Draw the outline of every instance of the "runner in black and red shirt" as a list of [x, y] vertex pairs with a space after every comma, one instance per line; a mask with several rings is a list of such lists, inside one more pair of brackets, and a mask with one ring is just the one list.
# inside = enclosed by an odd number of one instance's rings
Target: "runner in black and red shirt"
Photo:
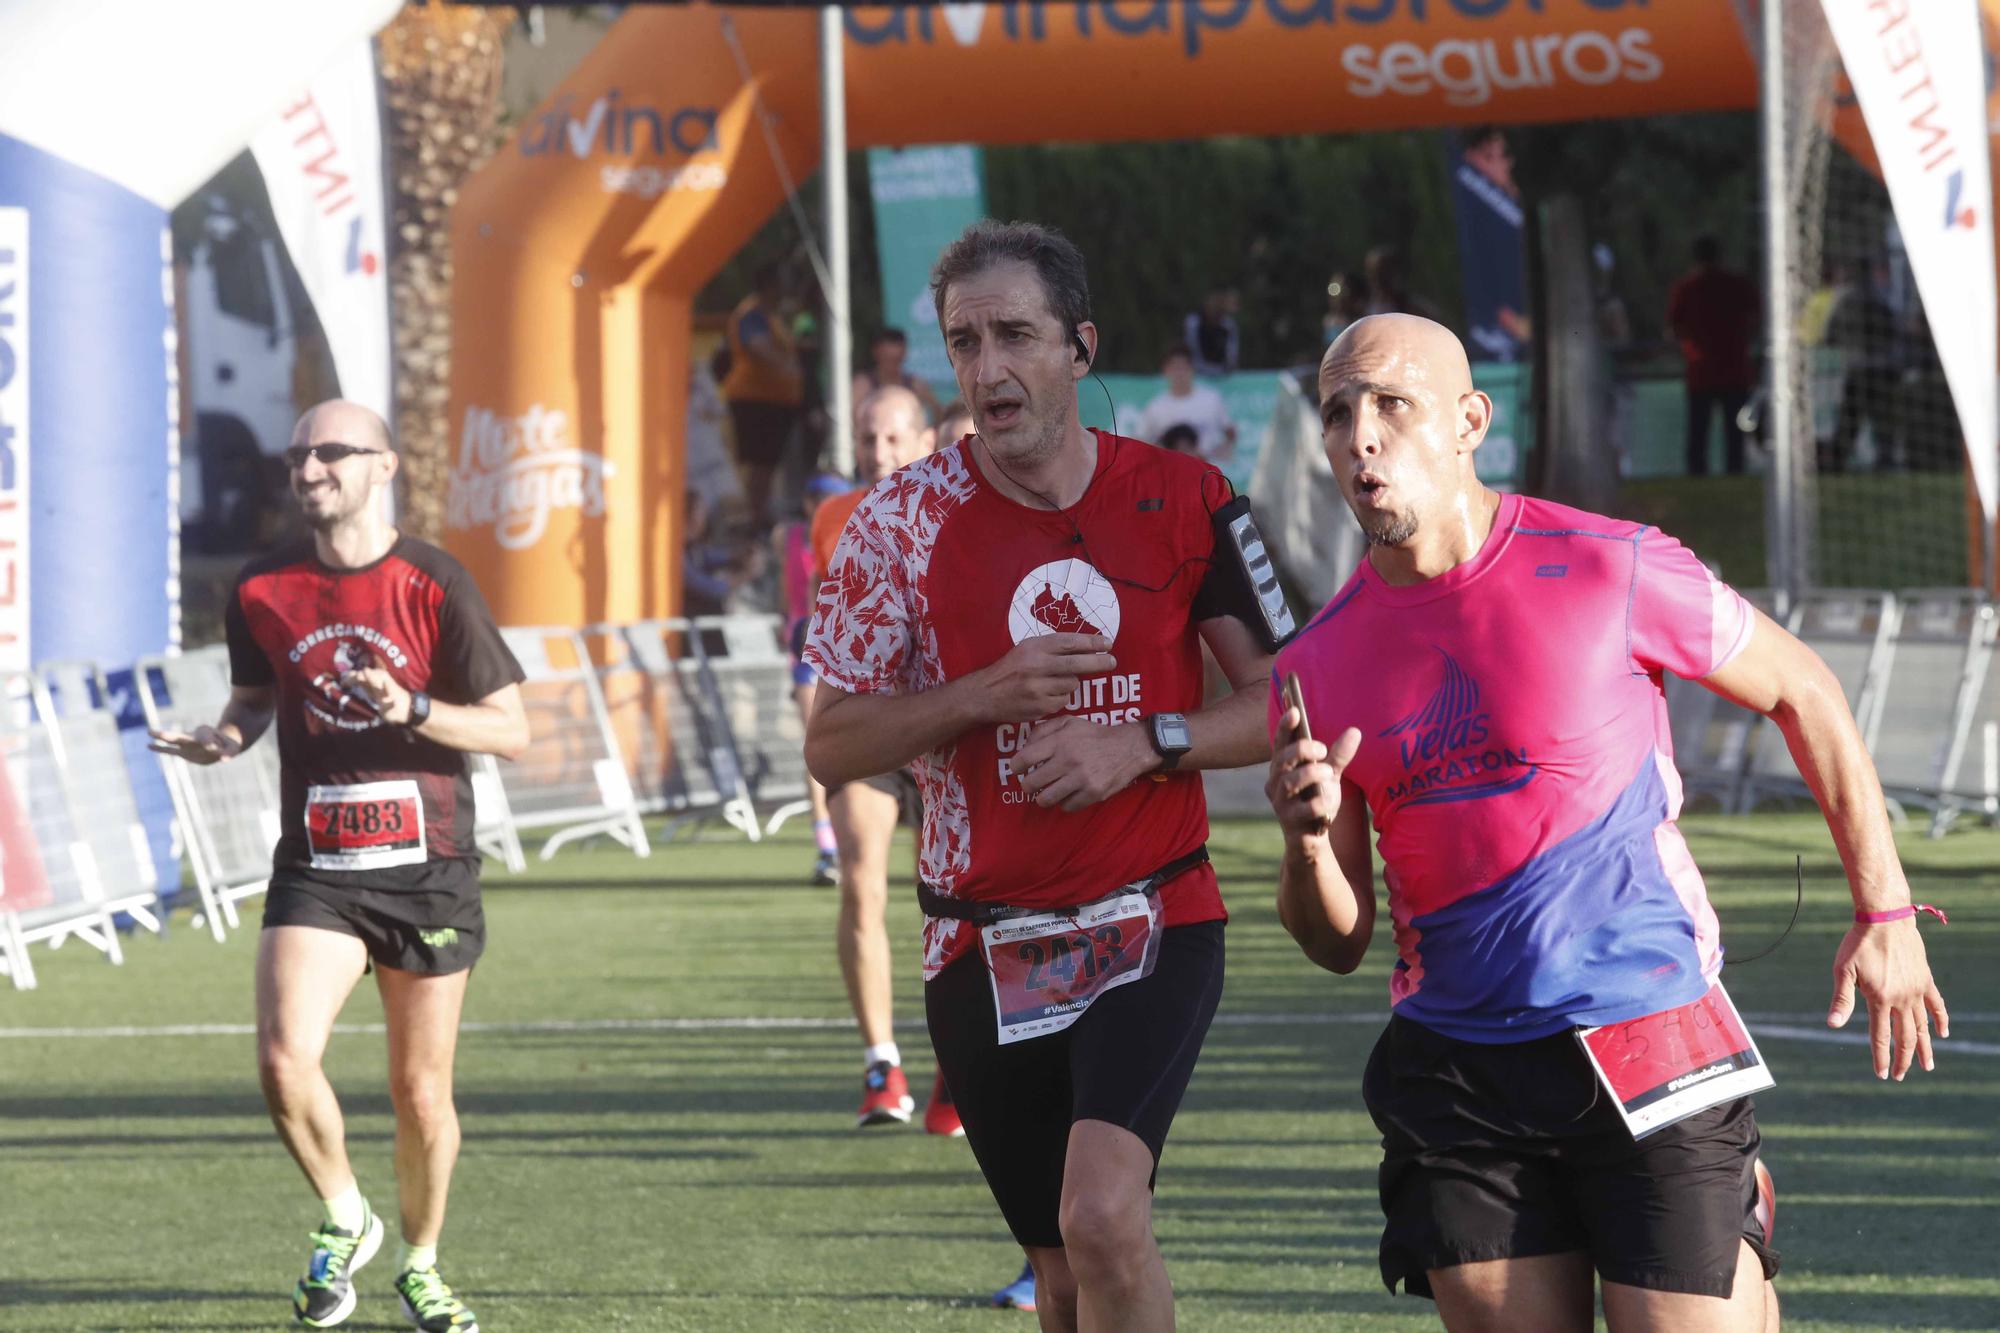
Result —
[[[805, 656], [822, 678], [806, 741], [809, 765], [828, 787], [913, 765], [925, 800], [920, 866], [927, 1010], [933, 1042], [981, 1169], [1036, 1271], [1043, 1328], [1116, 1330], [1170, 1328], [1173, 1298], [1150, 1224], [1151, 1178], [1222, 989], [1224, 908], [1204, 850], [1207, 827], [1199, 768], [1249, 765], [1269, 758], [1259, 710], [1270, 659], [1223, 595], [1214, 512], [1230, 499], [1227, 481], [1202, 461], [1080, 426], [1076, 388], [1096, 351], [1082, 255], [1059, 233], [1031, 224], [979, 223], [946, 249], [933, 278], [941, 328], [978, 433], [881, 480], [849, 520], [820, 593]], [[1238, 691], [1201, 712], [1203, 641]]]
[[154, 749], [196, 764], [233, 759], [276, 721], [280, 754], [283, 828], [267, 893], [256, 975], [260, 1076], [278, 1132], [326, 1206], [308, 1271], [295, 1292], [295, 1314], [310, 1328], [341, 1324], [356, 1307], [352, 1276], [379, 1249], [385, 1229], [360, 1193], [346, 1153], [340, 1108], [320, 1063], [333, 1024], [352, 988], [373, 962], [387, 1022], [403, 1244], [395, 1280], [405, 1316], [426, 1333], [476, 1333], [477, 1321], [436, 1272], [436, 1247], [460, 1136], [451, 1094], [453, 1057], [466, 982], [484, 943], [468, 754], [517, 755], [529, 738], [518, 687], [522, 674], [469, 575], [447, 554], [397, 532], [382, 516], [398, 460], [384, 423], [364, 407], [336, 400], [302, 417], [285, 458], [313, 541], [249, 563], [226, 610], [233, 692], [216, 726], [154, 735]]

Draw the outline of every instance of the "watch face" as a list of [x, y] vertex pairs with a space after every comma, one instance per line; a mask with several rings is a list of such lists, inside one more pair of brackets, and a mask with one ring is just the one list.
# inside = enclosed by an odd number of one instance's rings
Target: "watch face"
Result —
[[1158, 720], [1158, 734], [1161, 744], [1165, 747], [1173, 749], [1184, 749], [1191, 748], [1191, 738], [1185, 717], [1180, 715], [1161, 715]]

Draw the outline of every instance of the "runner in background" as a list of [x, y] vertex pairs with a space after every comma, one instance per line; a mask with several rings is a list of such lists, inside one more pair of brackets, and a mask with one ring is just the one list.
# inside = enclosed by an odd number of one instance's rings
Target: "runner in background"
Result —
[[1590, 1330], [1599, 1278], [1606, 1321], [1621, 1333], [1757, 1333], [1778, 1327], [1770, 1184], [1749, 1092], [1771, 1083], [1720, 982], [1722, 943], [1702, 880], [1675, 823], [1681, 802], [1660, 681], [1668, 670], [1774, 720], [1826, 816], [1849, 879], [1856, 917], [1836, 955], [1829, 1027], [1845, 1025], [1858, 988], [1867, 1001], [1877, 1077], [1933, 1066], [1929, 1019], [1947, 1027], [1889, 827], [1883, 793], [1837, 681], [1817, 655], [1714, 578], [1686, 547], [1652, 528], [1484, 488], [1473, 465], [1493, 412], [1450, 331], [1414, 315], [1357, 320], [1329, 348], [1318, 374], [1326, 455], [1371, 548], [1351, 580], [1278, 657], [1278, 678], [1298, 674], [1304, 710], [1273, 699], [1269, 718], [1278, 743], [1266, 789], [1286, 838], [1278, 892], [1279, 918], [1313, 962], [1344, 975], [1363, 961], [1376, 916], [1371, 826], [1383, 859], [1397, 955], [1390, 984], [1392, 1015], [1364, 1073], [1363, 1094], [1383, 1138], [1381, 1272], [1387, 1287], [1433, 1297], [1447, 1329]]
[[[892, 968], [886, 918], [889, 855], [898, 823], [921, 821], [921, 801], [914, 778], [904, 770], [844, 783], [829, 791], [829, 806], [838, 850], [840, 905], [836, 952], [863, 1043], [864, 1087], [856, 1124], [861, 1127], [908, 1122], [915, 1108], [893, 1029]], [[937, 437], [917, 396], [906, 387], [886, 387], [869, 392], [856, 406], [855, 453], [859, 487], [823, 503], [813, 519], [813, 548], [824, 578], [849, 517], [874, 486], [892, 472], [932, 453]], [[935, 1074], [925, 1116], [927, 1131], [952, 1137], [963, 1132], [942, 1072]]]
[[152, 749], [198, 765], [231, 761], [277, 723], [283, 834], [274, 852], [256, 964], [257, 1045], [261, 1086], [278, 1132], [325, 1208], [307, 1267], [294, 1292], [294, 1316], [310, 1328], [338, 1326], [357, 1308], [354, 1275], [377, 1254], [386, 1230], [361, 1192], [348, 1159], [341, 1108], [321, 1064], [334, 1023], [358, 980], [373, 969], [386, 1021], [402, 1243], [394, 1281], [404, 1316], [423, 1333], [477, 1333], [477, 1319], [438, 1274], [437, 1251], [460, 1134], [452, 1096], [458, 1022], [471, 970], [486, 944], [468, 753], [516, 756], [530, 739], [518, 687], [523, 675], [470, 576], [452, 557], [389, 526], [383, 501], [399, 463], [385, 424], [367, 408], [338, 400], [316, 406], [300, 420], [286, 454], [292, 488], [314, 537], [247, 564], [226, 609], [232, 694], [215, 726], [153, 734]]
[[[832, 473], [814, 473], [806, 482], [800, 519], [780, 526], [773, 539], [786, 617], [786, 642], [789, 648], [792, 698], [803, 720], [809, 718], [816, 678], [800, 655], [822, 567], [812, 543], [812, 523], [818, 508], [853, 489], [845, 479]], [[807, 781], [816, 851], [810, 882], [816, 886], [833, 886], [836, 882], [836, 844], [824, 787], [808, 772]]]

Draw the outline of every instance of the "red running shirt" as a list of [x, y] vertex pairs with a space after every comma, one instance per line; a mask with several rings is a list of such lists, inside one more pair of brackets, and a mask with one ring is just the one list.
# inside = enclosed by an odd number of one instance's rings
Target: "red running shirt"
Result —
[[[871, 489], [846, 525], [819, 595], [804, 656], [826, 683], [850, 693], [911, 694], [935, 688], [995, 662], [1026, 637], [1054, 632], [1102, 633], [1113, 640], [1114, 673], [1083, 679], [1062, 715], [1122, 726], [1155, 712], [1195, 710], [1202, 697], [1201, 651], [1194, 623], [1214, 541], [1210, 512], [1228, 499], [1228, 483], [1206, 462], [1096, 431], [1097, 469], [1081, 500], [1064, 513], [1022, 507], [989, 485], [965, 441], [898, 470]], [[918, 863], [921, 879], [946, 895], [1050, 909], [1094, 900], [1198, 847], [1207, 837], [1206, 805], [1198, 772], [1149, 777], [1076, 814], [1035, 806], [1012, 767], [1035, 718], [976, 727], [913, 764], [926, 805]], [[1213, 870], [1205, 863], [1162, 888], [1161, 901], [1168, 926], [1226, 918]], [[977, 932], [964, 922], [927, 920], [923, 971], [930, 978], [971, 945]]]
[[[404, 535], [379, 561], [360, 569], [338, 570], [319, 561], [310, 542], [284, 549], [246, 564], [225, 614], [233, 684], [249, 687], [276, 686], [275, 725], [280, 754], [282, 836], [274, 854], [274, 869], [296, 879], [377, 890], [458, 890], [477, 875], [479, 857], [474, 838], [475, 815], [466, 754], [381, 722], [338, 687], [337, 676], [350, 669], [380, 663], [406, 688], [452, 704], [472, 704], [524, 677], [520, 666], [501, 638], [475, 582], [458, 562], [437, 548]], [[357, 872], [312, 869], [304, 830], [308, 786], [368, 783], [413, 778], [422, 801], [427, 861]]]

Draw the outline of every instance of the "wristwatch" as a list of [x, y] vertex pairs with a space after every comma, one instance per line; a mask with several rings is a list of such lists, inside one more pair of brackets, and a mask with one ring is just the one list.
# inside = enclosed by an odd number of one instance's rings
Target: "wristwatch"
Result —
[[404, 724], [405, 728], [413, 731], [423, 725], [429, 718], [432, 706], [432, 698], [427, 692], [415, 691], [410, 696], [408, 717]]
[[1150, 740], [1154, 750], [1162, 757], [1164, 770], [1171, 771], [1175, 769], [1183, 757], [1193, 746], [1186, 715], [1178, 712], [1155, 713], [1148, 719]]

